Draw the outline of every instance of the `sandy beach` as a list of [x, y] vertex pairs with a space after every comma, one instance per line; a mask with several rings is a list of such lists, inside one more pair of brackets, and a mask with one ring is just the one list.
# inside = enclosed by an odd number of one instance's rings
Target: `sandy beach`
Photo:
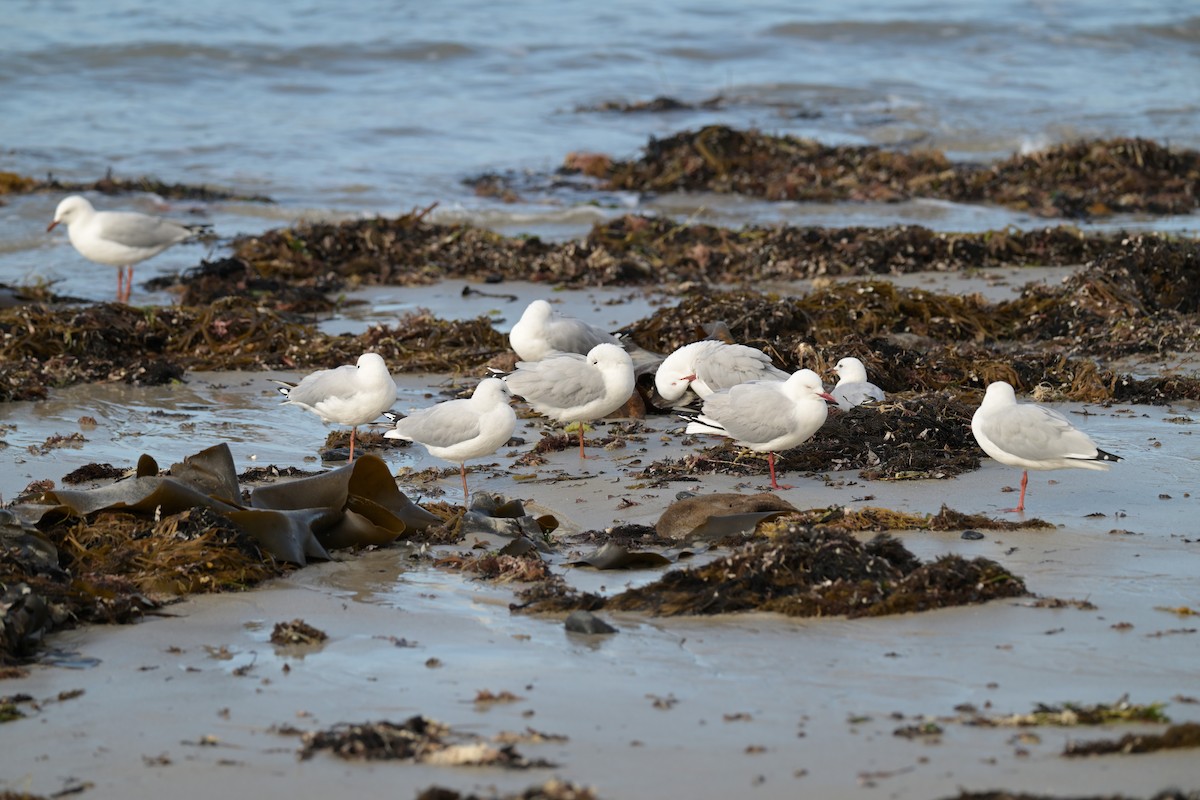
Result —
[[[1196, 608], [1195, 487], [1200, 476], [1190, 424], [1165, 420], [1196, 409], [1090, 407], [1088, 432], [1127, 460], [1108, 473], [1074, 471], [1033, 475], [1027, 512], [1055, 523], [1055, 531], [992, 532], [970, 541], [957, 532], [900, 532], [903, 543], [924, 561], [949, 553], [992, 558], [1022, 577], [1035, 596], [1091, 603], [1054, 609], [1033, 607], [1033, 598], [873, 619], [793, 619], [757, 613], [686, 619], [600, 613], [619, 632], [609, 635], [568, 634], [560, 617], [512, 613], [513, 589], [432, 565], [435, 555], [470, 551], [473, 541], [437, 548], [401, 544], [313, 565], [250, 592], [191, 598], [130, 627], [91, 626], [50, 637], [50, 658], [3, 685], [6, 695], [28, 694], [27, 718], [5, 726], [3, 789], [46, 795], [88, 784], [87, 796], [315, 796], [344, 789], [411, 797], [434, 784], [490, 797], [560, 778], [614, 798], [697, 796], [954, 797], [961, 790], [1005, 789], [1032, 793], [1146, 797], [1168, 787], [1195, 787], [1198, 773], [1189, 752], [1065, 759], [1064, 744], [1161, 726], [987, 728], [966, 724], [965, 707], [993, 715], [1026, 714], [1039, 704], [1162, 703], [1172, 722], [1200, 720], [1195, 687], [1196, 624], [1169, 609]], [[758, 491], [766, 480], [710, 476], [701, 482], [634, 488], [637, 465], [672, 452], [678, 425], [656, 416], [636, 445], [582, 464], [572, 451], [551, 454], [533, 480], [514, 481], [508, 452], [471, 472], [472, 483], [558, 516], [561, 535], [628, 522], [652, 524], [678, 491]], [[323, 752], [301, 761], [299, 733], [350, 723], [401, 720], [427, 716], [470, 738], [516, 733], [519, 754], [555, 765], [527, 770], [345, 761]], [[800, 508], [876, 506], [931, 515], [944, 503], [964, 512], [993, 514], [1010, 503], [1020, 473], [986, 460], [983, 469], [949, 481], [864, 482], [851, 473], [787, 474], [786, 498]], [[550, 556], [553, 569], [578, 588], [610, 594], [657, 577], [662, 570], [603, 571], [565, 566], [575, 554], [570, 548]], [[231, 409], [261, 403], [269, 376], [245, 377], [235, 388], [224, 375], [191, 377], [185, 403], [197, 408], [195, 394], [217, 393]], [[278, 462], [266, 443], [320, 429], [297, 415], [274, 413], [260, 424], [256, 462]], [[274, 624], [301, 619], [330, 636], [320, 645], [296, 648], [270, 644]], [[388, 457], [394, 468], [434, 466], [415, 446]], [[135, 441], [174, 451], [183, 445], [175, 433]], [[941, 733], [907, 738], [896, 731], [933, 722]], [[401, 396], [416, 395], [431, 379], [403, 379]], [[510, 702], [475, 702], [483, 692], [514, 695]], [[437, 483], [455, 503], [457, 475]], [[230, 423], [193, 412], [201, 429]], [[527, 419], [523, 435], [536, 439], [541, 422]], [[701, 551], [678, 566], [713, 557]]]

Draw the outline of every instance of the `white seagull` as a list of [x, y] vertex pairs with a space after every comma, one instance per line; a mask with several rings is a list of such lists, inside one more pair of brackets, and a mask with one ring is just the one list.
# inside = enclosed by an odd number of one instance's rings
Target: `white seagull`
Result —
[[522, 361], [536, 362], [554, 354], [565, 353], [586, 354], [598, 344], [607, 343], [621, 346], [620, 338], [611, 333], [578, 319], [565, 316], [554, 310], [547, 301], [539, 299], [530, 303], [509, 334], [510, 345]]
[[883, 390], [868, 380], [866, 369], [860, 359], [853, 357], [844, 357], [833, 368], [838, 377], [837, 384], [830, 391], [840, 409], [845, 410], [870, 402], [880, 402], [886, 398]]
[[347, 365], [315, 372], [294, 385], [281, 381], [279, 391], [286, 397], [285, 404], [294, 404], [319, 416], [323, 422], [352, 426], [350, 445], [349, 461], [353, 462], [355, 439], [357, 426], [372, 422], [389, 409], [396, 399], [397, 387], [382, 357], [376, 353], [365, 353], [359, 357], [355, 365]]
[[580, 457], [585, 459], [583, 424], [603, 417], [621, 408], [632, 396], [635, 384], [634, 368], [629, 354], [617, 344], [604, 343], [595, 346], [585, 356], [571, 353], [552, 355], [539, 361], [517, 363], [515, 370], [504, 378], [513, 394], [523, 398], [540, 414], [562, 423], [579, 422]]
[[810, 439], [824, 423], [828, 413], [827, 402], [834, 402], [833, 398], [825, 392], [819, 375], [810, 369], [801, 369], [784, 381], [763, 380], [744, 383], [711, 394], [704, 402], [700, 415], [688, 424], [685, 432], [721, 435], [731, 438], [738, 444], [754, 451], [767, 452], [772, 488], [779, 490], [793, 487], [778, 484], [775, 471], [775, 452], [795, 447]]
[[716, 392], [752, 380], [787, 380], [791, 375], [773, 366], [767, 353], [749, 346], [710, 339], [695, 342], [678, 348], [664, 359], [655, 373], [655, 387], [659, 396], [670, 404], [681, 401], [689, 388], [702, 400]]
[[982, 449], [999, 463], [1024, 469], [1018, 506], [1005, 512], [1023, 512], [1029, 470], [1049, 470], [1071, 468], [1106, 470], [1121, 457], [1098, 449], [1089, 436], [1074, 427], [1068, 419], [1056, 411], [1030, 403], [1018, 403], [1012, 386], [1006, 382], [1000, 381], [988, 385], [983, 401], [972, 417], [972, 433]]
[[157, 255], [171, 246], [189, 239], [212, 227], [208, 225], [190, 225], [136, 212], [96, 211], [91, 203], [81, 196], [73, 195], [62, 200], [57, 206], [54, 219], [47, 228], [48, 233], [61, 223], [66, 225], [71, 243], [82, 256], [93, 262], [117, 267], [117, 302], [129, 302], [134, 265]]
[[465, 460], [493, 454], [511, 438], [516, 424], [516, 414], [508, 402], [511, 394], [505, 383], [497, 378], [486, 378], [479, 383], [470, 398], [449, 400], [396, 419], [394, 429], [384, 433], [385, 438], [402, 439], [422, 444], [433, 457], [459, 463], [466, 507], [468, 494]]

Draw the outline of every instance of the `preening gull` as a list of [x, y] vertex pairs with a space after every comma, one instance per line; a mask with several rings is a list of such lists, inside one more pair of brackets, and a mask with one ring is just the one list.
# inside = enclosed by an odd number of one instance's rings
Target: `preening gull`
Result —
[[655, 374], [655, 388], [660, 398], [672, 404], [684, 400], [686, 392], [690, 389], [702, 400], [715, 392], [753, 380], [786, 380], [790, 377], [788, 373], [775, 367], [766, 353], [749, 346], [708, 339], [682, 346], [667, 356], [659, 366]]

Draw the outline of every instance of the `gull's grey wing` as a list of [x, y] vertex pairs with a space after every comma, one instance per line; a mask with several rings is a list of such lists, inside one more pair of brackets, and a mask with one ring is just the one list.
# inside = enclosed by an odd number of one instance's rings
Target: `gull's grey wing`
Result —
[[310, 374], [289, 390], [287, 397], [289, 401], [300, 405], [311, 406], [323, 401], [348, 398], [357, 393], [358, 388], [352, 379], [357, 368], [353, 365], [345, 365], [336, 368], [318, 371]]
[[785, 372], [774, 367], [769, 356], [754, 348], [742, 345], [727, 345], [713, 350], [696, 360], [694, 366], [697, 380], [701, 381], [714, 391], [728, 388], [745, 382], [767, 378], [785, 380], [790, 376]]
[[589, 365], [585, 357], [564, 354], [536, 362], [520, 362], [517, 370], [505, 379], [511, 391], [524, 399], [540, 412], [552, 417], [558, 412], [584, 405], [603, 396], [606, 392], [602, 375]]
[[96, 222], [100, 227], [102, 238], [128, 247], [149, 249], [165, 247], [189, 238], [195, 232], [193, 228], [165, 219], [132, 212], [98, 212]]
[[779, 390], [780, 383], [771, 381], [742, 383], [727, 390], [711, 395], [704, 403], [702, 410], [703, 415], [713, 418], [723, 426], [732, 438], [748, 443], [761, 443], [770, 441], [786, 433], [791, 415], [792, 404]]
[[839, 408], [848, 409], [869, 402], [879, 402], [885, 400], [885, 394], [882, 389], [869, 382], [867, 383], [855, 383], [845, 384], [830, 391], [830, 393], [838, 402]]
[[562, 318], [551, 318], [547, 327], [546, 338], [550, 347], [564, 353], [586, 354], [595, 346], [602, 343], [611, 343], [620, 345], [619, 339], [609, 332], [578, 319]]
[[1097, 451], [1096, 446], [1087, 435], [1073, 427], [1069, 420], [1054, 410], [1031, 404], [1021, 404], [985, 418], [981, 424], [981, 432], [998, 447], [1014, 456], [1033, 461], [1060, 458], [1095, 458]]
[[451, 401], [413, 412], [406, 417], [397, 421], [395, 430], [405, 437], [422, 444], [437, 447], [449, 447], [472, 439], [480, 434], [479, 416], [467, 400]]

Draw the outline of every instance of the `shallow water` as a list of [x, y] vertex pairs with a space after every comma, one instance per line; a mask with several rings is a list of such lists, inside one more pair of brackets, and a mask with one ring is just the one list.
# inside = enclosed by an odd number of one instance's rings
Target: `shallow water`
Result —
[[[0, 106], [6, 133], [0, 170], [93, 181], [111, 167], [120, 176], [154, 175], [166, 181], [214, 185], [277, 199], [277, 206], [225, 202], [201, 209], [222, 237], [263, 231], [302, 218], [404, 212], [438, 202], [433, 218], [472, 220], [509, 233], [576, 236], [601, 217], [635, 209], [721, 223], [866, 224], [912, 221], [945, 229], [968, 230], [1045, 224], [1024, 214], [943, 204], [805, 206], [713, 198], [610, 196], [599, 207], [581, 207], [570, 192], [510, 205], [475, 196], [461, 181], [487, 171], [552, 171], [571, 150], [635, 157], [648, 139], [713, 122], [814, 137], [823, 142], [935, 147], [961, 158], [986, 160], [1081, 137], [1141, 136], [1180, 147], [1200, 148], [1200, 60], [1200, 15], [1188, 0], [1101, 5], [1079, 2], [831, 3], [713, 2], [563, 4], [547, 15], [541, 2], [456, 0], [427, 8], [361, 0], [338, 4], [221, 0], [185, 10], [143, 0], [98, 4], [20, 0], [10, 5], [0, 35]], [[112, 269], [88, 267], [61, 236], [44, 233], [58, 197], [12, 198], [0, 211], [0, 282], [61, 281], [60, 290], [94, 300], [113, 296]], [[720, 95], [720, 108], [655, 114], [588, 111], [601, 103], [648, 100], [661, 94], [695, 104]], [[207, 253], [195, 246], [172, 250], [143, 265], [140, 277], [192, 267]], [[131, 207], [189, 217], [191, 204], [157, 205], [145, 198], [100, 198], [103, 207]], [[1120, 219], [1105, 225], [1197, 231], [1192, 215], [1172, 220]]]

